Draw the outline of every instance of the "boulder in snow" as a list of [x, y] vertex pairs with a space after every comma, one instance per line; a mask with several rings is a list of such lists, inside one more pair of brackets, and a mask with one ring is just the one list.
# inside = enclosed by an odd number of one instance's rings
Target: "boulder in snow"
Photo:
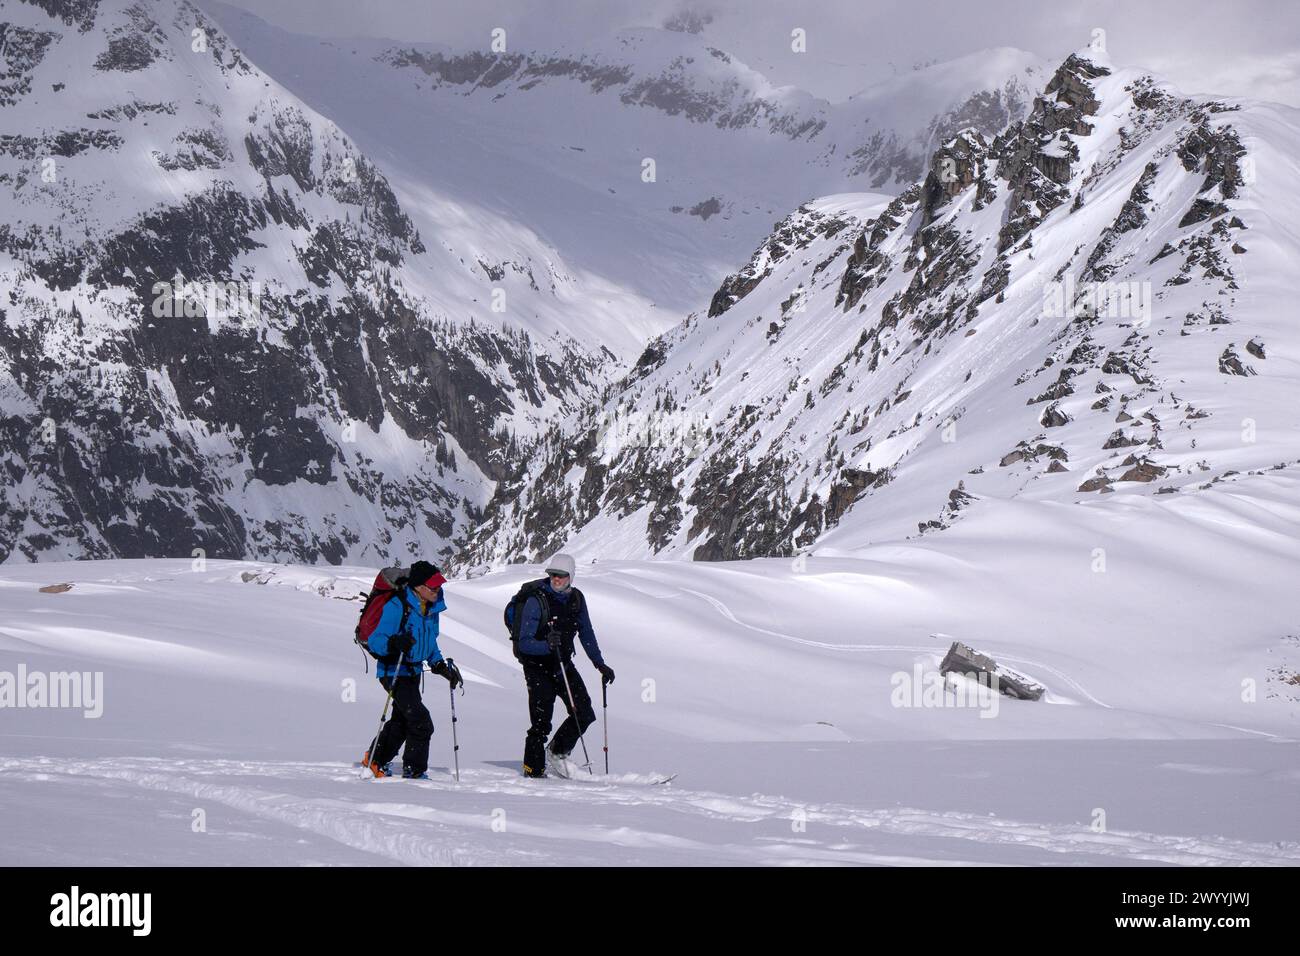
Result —
[[1027, 700], [1039, 700], [1045, 691], [1044, 687], [1026, 676], [999, 664], [991, 657], [975, 650], [967, 645], [954, 641], [941, 664], [940, 672], [944, 674], [953, 673], [963, 674], [976, 679], [1010, 697]]

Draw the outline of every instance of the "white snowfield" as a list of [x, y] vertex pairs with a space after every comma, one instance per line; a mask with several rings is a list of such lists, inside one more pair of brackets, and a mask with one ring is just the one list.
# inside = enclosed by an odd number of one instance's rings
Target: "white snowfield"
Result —
[[[583, 561], [577, 575], [616, 681], [609, 691], [610, 771], [604, 776], [599, 720], [586, 737], [596, 774], [534, 781], [519, 776], [526, 717], [524, 686], [500, 621], [503, 604], [538, 567], [515, 566], [447, 584], [442, 647], [464, 670], [468, 692], [457, 697], [461, 782], [453, 781], [448, 691], [442, 678], [427, 675], [425, 697], [436, 722], [429, 782], [361, 779], [354, 765], [377, 723], [383, 694], [350, 639], [359, 604], [343, 600], [369, 584], [374, 569], [284, 566], [232, 561], [146, 560], [3, 566], [0, 579], [0, 864], [513, 865], [555, 864], [1218, 865], [1300, 863], [1300, 747], [1296, 744], [1300, 619], [1293, 583], [1300, 560], [1300, 498], [1294, 476], [1248, 477], [1188, 499], [1134, 498], [1125, 510], [1005, 501], [938, 536], [831, 557], [722, 563]], [[1028, 703], [932, 682], [951, 640], [965, 641], [1048, 687], [1044, 700]], [[61, 708], [14, 706], [20, 672], [32, 704], [32, 679], [77, 671], [99, 699]], [[580, 664], [599, 711], [599, 679], [584, 658]], [[67, 581], [71, 591], [44, 595], [37, 587]]]

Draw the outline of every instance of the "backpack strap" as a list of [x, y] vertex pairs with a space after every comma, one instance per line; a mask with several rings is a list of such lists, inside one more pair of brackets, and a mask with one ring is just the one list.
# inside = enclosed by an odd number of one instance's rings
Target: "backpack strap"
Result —
[[[405, 599], [405, 587], [403, 586], [389, 593], [386, 601], [397, 599], [402, 603], [402, 612], [398, 629], [396, 633], [401, 634], [405, 632], [412, 606]], [[376, 660], [385, 665], [396, 667], [399, 657], [394, 652], [380, 656], [376, 655]], [[396, 672], [391, 676], [395, 678], [399, 676]]]
[[396, 592], [398, 599], [401, 601], [403, 608], [398, 630], [399, 635], [406, 631], [409, 618], [411, 611], [411, 606], [405, 597], [405, 585], [402, 589]]
[[534, 597], [538, 600], [540, 613], [539, 622], [539, 628], [549, 621], [549, 603], [540, 582], [530, 582], [522, 587], [513, 600], [514, 612], [511, 627], [511, 641], [517, 644], [519, 640], [523, 617], [523, 610], [528, 600]]
[[555, 622], [561, 627], [565, 636], [565, 649], [567, 653], [573, 654], [573, 641], [576, 637], [580, 628], [580, 619], [583, 607], [584, 597], [581, 591], [571, 586], [569, 599], [564, 602]]
[[[405, 596], [406, 589], [404, 585], [397, 593], [398, 600], [402, 602], [402, 612], [398, 630], [398, 635], [407, 633], [408, 622], [412, 608]], [[394, 675], [394, 679], [400, 675], [400, 668], [396, 659], [393, 663], [396, 669]], [[408, 658], [405, 665], [409, 666], [410, 662]]]

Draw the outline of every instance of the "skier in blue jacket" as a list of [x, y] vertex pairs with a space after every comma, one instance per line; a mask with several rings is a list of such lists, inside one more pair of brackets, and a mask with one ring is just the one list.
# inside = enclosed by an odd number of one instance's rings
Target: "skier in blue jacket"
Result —
[[[526, 584], [517, 597], [522, 606], [518, 630], [514, 629], [513, 610], [509, 611], [516, 655], [522, 664], [527, 688], [531, 724], [526, 736], [523, 770], [526, 777], [546, 777], [548, 771], [558, 776], [570, 776], [568, 756], [587, 727], [596, 720], [591, 698], [573, 660], [575, 637], [579, 639], [587, 655], [601, 674], [603, 683], [612, 683], [616, 674], [604, 661], [590, 619], [584, 595], [572, 585], [576, 565], [570, 554], [555, 554], [547, 565], [547, 579]], [[561, 698], [569, 714], [546, 747], [551, 727], [555, 698]]]
[[417, 561], [411, 568], [406, 585], [387, 601], [378, 624], [369, 638], [369, 647], [380, 659], [376, 666], [376, 674], [385, 690], [392, 692], [394, 709], [363, 761], [378, 778], [390, 775], [389, 765], [405, 743], [402, 777], [426, 778], [429, 746], [434, 729], [433, 721], [421, 698], [421, 673], [427, 660], [431, 671], [446, 678], [453, 689], [464, 682], [453, 663], [444, 660], [437, 643], [440, 613], [447, 608], [441, 589], [446, 580], [435, 566], [425, 561]]

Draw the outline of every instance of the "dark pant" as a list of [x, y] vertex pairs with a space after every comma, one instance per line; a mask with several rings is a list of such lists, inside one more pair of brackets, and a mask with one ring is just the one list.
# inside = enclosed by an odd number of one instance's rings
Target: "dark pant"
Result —
[[553, 656], [548, 658], [524, 659], [522, 663], [527, 688], [531, 725], [526, 737], [524, 763], [527, 768], [539, 772], [545, 765], [544, 747], [551, 729], [554, 704], [557, 697], [562, 700], [569, 715], [556, 732], [551, 742], [551, 750], [560, 755], [567, 756], [578, 742], [579, 736], [596, 720], [590, 697], [578, 670], [571, 659], [566, 659], [564, 672], [572, 689], [574, 708], [570, 705], [559, 663]]
[[[397, 678], [392, 701], [392, 715], [382, 728], [372, 755], [372, 761], [380, 766], [390, 762], [405, 743], [403, 766], [405, 770], [418, 774], [427, 771], [429, 747], [434, 725], [429, 712], [422, 702], [419, 675], [405, 675]], [[393, 677], [381, 677], [380, 682], [387, 691], [393, 686]]]

